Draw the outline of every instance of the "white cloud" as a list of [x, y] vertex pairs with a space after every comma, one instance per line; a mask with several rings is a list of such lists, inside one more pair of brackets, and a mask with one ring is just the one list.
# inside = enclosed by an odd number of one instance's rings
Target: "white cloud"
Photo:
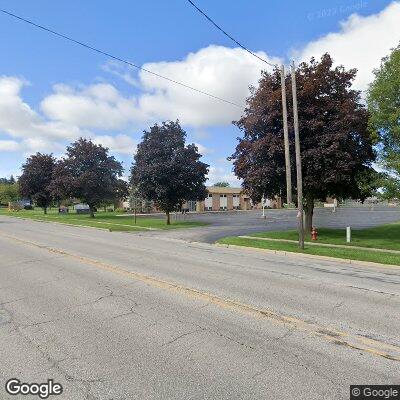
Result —
[[[111, 130], [144, 125], [167, 119], [174, 120], [179, 118], [183, 125], [199, 127], [230, 124], [233, 119], [239, 118], [243, 110], [233, 106], [211, 98], [142, 71], [140, 71], [137, 80], [132, 77], [130, 69], [126, 70], [114, 63], [106, 63], [103, 69], [140, 88], [142, 92], [138, 96], [125, 97], [111, 84], [101, 83], [78, 88], [65, 85], [57, 85], [53, 87], [54, 93], [46, 97], [41, 104], [41, 109], [48, 119], [62, 123], [89, 129]], [[183, 60], [172, 62], [159, 62], [142, 65], [147, 69], [220, 97], [242, 105], [249, 94], [249, 85], [257, 84], [261, 70], [266, 66], [240, 48], [233, 49], [220, 46], [210, 46], [195, 53], [191, 53]], [[260, 52], [259, 55], [268, 59], [266, 53]]]
[[103, 70], [114, 75], [123, 80], [130, 85], [135, 86], [135, 87], [139, 85], [137, 78], [134, 75], [134, 71], [133, 67], [127, 68], [119, 62], [112, 60], [107, 62], [102, 66]]
[[20, 147], [25, 153], [30, 154], [38, 152], [42, 152], [55, 153], [53, 152], [62, 153], [66, 147], [58, 141], [53, 141], [43, 137], [32, 137], [23, 140], [19, 143]]
[[77, 126], [84, 128], [109, 130], [126, 128], [128, 125], [140, 122], [145, 118], [143, 114], [138, 108], [136, 99], [124, 97], [113, 85], [102, 83], [88, 86], [81, 89], [77, 89], [66, 85], [54, 85], [54, 93], [46, 97], [41, 104], [41, 108], [45, 115], [50, 119]]
[[391, 49], [398, 45], [400, 38], [400, 1], [394, 1], [378, 14], [367, 16], [361, 16], [354, 14], [341, 23], [340, 31], [336, 33], [330, 33], [310, 43], [303, 49], [295, 54], [298, 61], [308, 61], [313, 56], [318, 58], [323, 54], [327, 52], [331, 54], [337, 64], [342, 64], [348, 68], [357, 68], [359, 72], [353, 86], [360, 90], [364, 90], [368, 88], [368, 84], [372, 82], [373, 78], [373, 69], [379, 67], [381, 58], [387, 55]]
[[132, 155], [136, 152], [137, 144], [132, 138], [124, 134], [120, 134], [116, 136], [105, 135], [97, 136], [93, 137], [93, 142], [97, 144], [101, 144], [105, 147], [109, 148], [111, 152], [114, 152], [122, 154]]
[[196, 147], [197, 146], [199, 153], [203, 155], [207, 155], [213, 153], [215, 149], [209, 148], [199, 143], [195, 143]]
[[19, 151], [20, 149], [19, 143], [17, 141], [11, 140], [0, 140], [0, 151], [9, 152]]
[[229, 168], [217, 167], [210, 167], [209, 170], [207, 185], [212, 185], [218, 182], [227, 182], [233, 187], [239, 187], [241, 186], [241, 182], [234, 174]]
[[[229, 125], [242, 114], [243, 110], [166, 81], [142, 71], [136, 76], [132, 74], [132, 70], [115, 63], [107, 63], [103, 69], [134, 86], [134, 94], [126, 96], [109, 83], [99, 83], [83, 86], [74, 86], [63, 84], [55, 85], [52, 92], [42, 100], [37, 111], [22, 98], [22, 90], [29, 83], [18, 77], [0, 76], [0, 132], [9, 136], [0, 141], [0, 151], [56, 151], [79, 136], [90, 137], [110, 148], [114, 153], [133, 154], [137, 143], [127, 133], [166, 119], [179, 119], [184, 127], [192, 127], [194, 140], [202, 142], [208, 135], [206, 127], [220, 125]], [[380, 65], [380, 59], [396, 46], [400, 37], [400, 1], [394, 1], [378, 14], [363, 17], [355, 14], [342, 23], [338, 32], [326, 35], [310, 43], [296, 53], [297, 60], [309, 60], [311, 56], [319, 57], [327, 51], [333, 56], [337, 64], [343, 64], [348, 68], [358, 68], [359, 72], [355, 86], [363, 91], [373, 79], [372, 70]], [[242, 49], [210, 45], [177, 61], [147, 63], [143, 67], [217, 96], [242, 105], [249, 94], [249, 85], [257, 85], [261, 71], [265, 65]], [[210, 177], [220, 180], [235, 179], [226, 166], [210, 170]], [[264, 52], [258, 52], [260, 56], [268, 59], [274, 63], [280, 63], [280, 59], [268, 57]], [[200, 152], [207, 155], [212, 151], [198, 142]]]
[[[259, 79], [261, 70], [265, 69], [265, 65], [242, 49], [238, 48], [229, 48], [211, 45], [187, 56], [184, 60], [171, 62], [146, 63], [143, 67], [154, 72], [184, 83], [235, 103], [242, 105], [249, 94], [249, 85], [256, 85]], [[239, 118], [243, 110], [233, 106], [194, 92], [142, 71], [139, 74], [140, 81], [146, 92], [141, 97], [139, 101], [140, 107], [146, 114], [154, 115], [158, 119], [180, 119], [183, 124], [197, 127], [230, 124], [232, 120]], [[257, 54], [274, 62], [279, 62], [278, 58], [272, 60], [263, 52], [258, 52]]]
[[0, 80], [0, 131], [17, 140], [0, 140], [0, 152], [20, 152], [26, 154], [38, 152], [53, 152], [62, 153], [65, 148], [65, 144], [81, 136], [86, 137], [94, 137], [95, 143], [101, 143], [110, 148], [113, 152], [125, 154], [133, 154], [136, 148], [136, 143], [126, 134], [97, 136], [84, 128], [91, 127], [98, 127], [106, 130], [124, 125], [134, 119], [131, 114], [130, 99], [124, 98], [112, 85], [100, 84], [90, 86], [79, 91], [69, 86], [60, 84], [54, 87], [54, 93], [42, 100], [42, 108], [46, 115], [41, 115], [29, 106], [21, 97], [21, 90], [28, 83], [20, 78], [2, 76]]
[[20, 141], [10, 140], [0, 140], [0, 152], [21, 152], [27, 155], [38, 152], [61, 152], [64, 150], [64, 146], [58, 142], [50, 141], [45, 138], [35, 137], [37, 138], [28, 138]]
[[81, 133], [77, 127], [68, 126], [61, 122], [46, 121], [27, 104], [21, 98], [20, 93], [24, 85], [28, 85], [26, 81], [15, 77], [1, 76], [0, 79], [0, 130], [15, 138], [26, 138], [38, 136], [49, 138], [72, 138], [77, 136]]

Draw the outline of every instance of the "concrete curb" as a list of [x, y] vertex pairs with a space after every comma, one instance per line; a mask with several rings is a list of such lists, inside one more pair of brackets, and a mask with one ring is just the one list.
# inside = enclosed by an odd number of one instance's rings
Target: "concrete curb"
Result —
[[245, 250], [250, 251], [255, 251], [268, 254], [272, 254], [289, 257], [290, 258], [298, 258], [318, 260], [337, 262], [339, 262], [356, 266], [362, 266], [383, 268], [394, 269], [400, 269], [400, 265], [386, 264], [356, 260], [325, 256], [307, 254], [277, 250], [264, 249], [252, 247], [227, 244], [215, 243], [215, 246], [229, 248]]

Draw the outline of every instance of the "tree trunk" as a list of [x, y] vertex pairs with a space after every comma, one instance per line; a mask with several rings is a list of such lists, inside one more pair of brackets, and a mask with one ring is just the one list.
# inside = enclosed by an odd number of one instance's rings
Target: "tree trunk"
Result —
[[306, 198], [305, 207], [304, 206], [305, 216], [305, 234], [308, 235], [310, 234], [313, 226], [313, 222], [314, 202], [314, 198], [310, 197]]
[[170, 225], [170, 213], [168, 210], [166, 213], [166, 221], [167, 225]]
[[47, 213], [47, 207], [43, 207], [44, 214], [46, 215]]
[[90, 214], [90, 218], [94, 218], [95, 217], [94, 212], [94, 208], [91, 206], [89, 206]]

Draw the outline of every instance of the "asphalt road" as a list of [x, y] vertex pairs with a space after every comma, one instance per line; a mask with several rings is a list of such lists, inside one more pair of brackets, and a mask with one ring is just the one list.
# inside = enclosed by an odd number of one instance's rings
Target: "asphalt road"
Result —
[[262, 252], [222, 248], [204, 243], [187, 242], [165, 236], [145, 236], [0, 217], [0, 399], [31, 399], [29, 396], [8, 396], [4, 390], [4, 382], [14, 376], [25, 382], [43, 382], [50, 378], [63, 385], [64, 393], [54, 399], [88, 400], [175, 399], [349, 399], [349, 384], [398, 384], [400, 365], [400, 269], [373, 267], [274, 255]]
[[[165, 231], [161, 234], [166, 237], [182, 239], [186, 240], [213, 243], [222, 237], [244, 235], [257, 232], [264, 231], [284, 230], [297, 228], [297, 210], [266, 210], [266, 219], [262, 218], [262, 210], [255, 210], [253, 211], [195, 213], [190, 213], [184, 216], [177, 214], [176, 218], [181, 219], [205, 222], [210, 225], [205, 227], [180, 230], [175, 230]], [[350, 226], [353, 228], [363, 228], [372, 227], [380, 224], [400, 221], [400, 207], [375, 207], [372, 212], [369, 207], [361, 207], [357, 208], [339, 208], [333, 213], [331, 209], [315, 208], [314, 225], [318, 228], [324, 227], [343, 228], [345, 238], [345, 227]], [[150, 236], [154, 234], [160, 236], [159, 232], [156, 233], [148, 232], [143, 235]], [[164, 216], [158, 216], [158, 218], [164, 218]]]

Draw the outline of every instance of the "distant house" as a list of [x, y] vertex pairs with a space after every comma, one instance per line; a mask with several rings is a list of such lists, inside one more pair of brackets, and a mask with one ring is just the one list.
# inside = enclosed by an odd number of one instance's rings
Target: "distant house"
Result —
[[137, 213], [147, 213], [160, 212], [155, 206], [153, 201], [146, 200], [139, 198], [138, 198], [133, 201], [121, 201], [118, 206], [118, 208], [122, 208], [126, 211], [130, 211], [131, 212], [135, 210], [135, 208]]
[[[207, 188], [208, 196], [203, 200], [195, 201], [193, 200], [187, 201], [182, 205], [182, 209], [192, 212], [222, 211], [243, 210], [262, 209], [262, 203], [253, 203], [249, 197], [242, 188], [222, 187], [211, 186]], [[160, 212], [159, 210], [152, 201], [146, 202], [147, 206], [144, 208], [145, 201], [141, 201], [137, 207], [137, 212], [151, 213]], [[265, 199], [265, 206], [271, 208], [282, 208], [282, 203], [281, 198], [278, 197], [273, 199]], [[122, 207], [126, 210], [132, 211], [132, 207], [129, 202], [123, 202]]]

